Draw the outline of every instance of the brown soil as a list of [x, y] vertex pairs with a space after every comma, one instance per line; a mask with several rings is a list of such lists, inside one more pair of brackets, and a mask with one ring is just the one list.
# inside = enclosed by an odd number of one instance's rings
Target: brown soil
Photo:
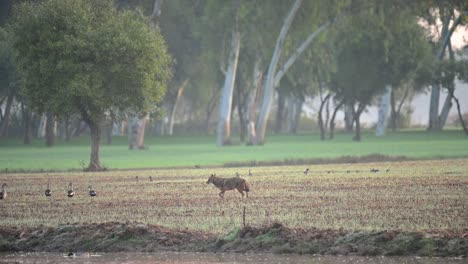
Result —
[[102, 224], [75, 224], [63, 225], [54, 228], [43, 226], [35, 228], [5, 227], [0, 227], [0, 251], [51, 252], [115, 252], [119, 251], [138, 252], [166, 251], [213, 252], [251, 252], [256, 253], [263, 252], [311, 254], [352, 255], [403, 255], [468, 257], [468, 229], [461, 232], [440, 231], [436, 230], [429, 232], [371, 231], [358, 231], [350, 232], [342, 230], [291, 229], [277, 223], [267, 227], [247, 227], [240, 229], [235, 229], [225, 236], [220, 238], [212, 234], [185, 230], [172, 230], [159, 226], [134, 223], [117, 223], [113, 222]]

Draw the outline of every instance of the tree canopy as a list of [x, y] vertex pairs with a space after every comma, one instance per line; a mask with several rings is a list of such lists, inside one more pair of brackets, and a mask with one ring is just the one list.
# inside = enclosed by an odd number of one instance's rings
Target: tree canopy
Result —
[[22, 91], [31, 107], [39, 113], [50, 112], [59, 117], [63, 117], [75, 113], [79, 114], [90, 127], [93, 140], [93, 146], [90, 169], [100, 169], [98, 153], [93, 153], [99, 150], [99, 124], [112, 109], [131, 111], [135, 113], [149, 113], [156, 107], [164, 95], [166, 84], [171, 75], [170, 66], [171, 60], [164, 41], [157, 28], [151, 26], [147, 19], [137, 13], [125, 10], [117, 10], [112, 0], [95, 1], [89, 0], [48, 0], [38, 4], [30, 3], [21, 4], [16, 7], [11, 25], [13, 36], [13, 45], [19, 70], [22, 76]]

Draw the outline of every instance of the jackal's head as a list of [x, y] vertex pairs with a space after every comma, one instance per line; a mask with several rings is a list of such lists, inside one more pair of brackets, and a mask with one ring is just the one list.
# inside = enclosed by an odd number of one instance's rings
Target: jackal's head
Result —
[[208, 184], [212, 183], [214, 179], [214, 178], [216, 175], [215, 174], [211, 174], [211, 175], [208, 180], [207, 183]]

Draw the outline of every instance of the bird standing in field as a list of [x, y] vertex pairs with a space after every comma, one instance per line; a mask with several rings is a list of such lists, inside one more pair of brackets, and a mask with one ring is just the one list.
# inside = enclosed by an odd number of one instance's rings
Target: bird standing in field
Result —
[[374, 168], [369, 171], [375, 173], [378, 172], [379, 172], [379, 170]]
[[88, 185], [89, 194], [91, 197], [95, 197], [97, 194], [92, 188], [91, 184], [89, 187]]
[[308, 175], [310, 170], [309, 169], [308, 167], [304, 172], [305, 175]]
[[50, 197], [51, 196], [50, 181], [49, 179], [46, 190], [45, 191], [45, 195], [46, 197]]
[[74, 191], [73, 184], [70, 182], [68, 186], [67, 196], [71, 198], [72, 197], [73, 197], [75, 193]]
[[5, 183], [3, 183], [1, 187], [0, 198], [1, 199], [5, 199], [7, 196], [7, 192], [5, 188], [5, 187], [9, 186]]
[[248, 176], [253, 176], [253, 173], [252, 175], [250, 168], [249, 171]]

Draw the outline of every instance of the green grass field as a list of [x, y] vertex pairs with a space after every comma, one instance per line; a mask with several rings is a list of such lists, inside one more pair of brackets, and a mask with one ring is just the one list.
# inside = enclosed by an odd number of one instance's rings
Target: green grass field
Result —
[[[106, 167], [113, 169], [146, 168], [204, 165], [221, 165], [234, 162], [265, 161], [279, 161], [289, 159], [335, 158], [342, 156], [360, 156], [372, 154], [380, 154], [392, 156], [406, 156], [411, 158], [468, 157], [468, 138], [460, 131], [448, 131], [437, 133], [427, 133], [423, 131], [411, 131], [391, 133], [384, 137], [376, 137], [373, 132], [363, 133], [362, 142], [352, 142], [350, 134], [337, 134], [336, 140], [321, 142], [318, 134], [282, 135], [267, 135], [267, 143], [263, 146], [248, 146], [242, 145], [238, 142], [231, 146], [220, 148], [215, 146], [215, 136], [201, 136], [147, 137], [145, 143], [149, 149], [132, 151], [128, 150], [126, 137], [115, 137], [112, 146], [106, 145], [104, 138], [101, 149], [101, 163]], [[88, 161], [90, 153], [89, 136], [84, 136], [67, 143], [58, 141], [56, 146], [47, 149], [43, 140], [35, 140], [31, 146], [24, 146], [20, 139], [8, 140], [0, 139], [0, 169], [10, 171], [59, 170], [80, 169], [79, 160]]]

